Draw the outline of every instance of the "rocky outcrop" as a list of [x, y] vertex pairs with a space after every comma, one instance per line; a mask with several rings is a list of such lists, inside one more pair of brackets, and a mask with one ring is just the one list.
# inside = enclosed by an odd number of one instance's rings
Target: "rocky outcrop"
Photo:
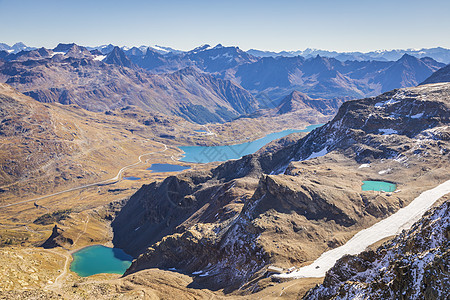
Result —
[[52, 233], [48, 239], [41, 245], [39, 246], [46, 249], [58, 247], [69, 247], [73, 244], [73, 240], [69, 238], [63, 236], [63, 230], [56, 225], [55, 224], [52, 230]]
[[323, 284], [311, 290], [303, 299], [352, 299], [356, 298], [361, 299], [446, 299], [450, 293], [450, 287], [448, 283], [450, 279], [449, 272], [450, 262], [449, 258], [450, 220], [450, 202], [446, 201], [440, 206], [430, 211], [420, 220], [414, 224], [410, 230], [403, 232], [391, 241], [386, 243], [374, 251], [366, 251], [356, 256], [346, 256], [339, 260], [334, 267], [327, 272]]
[[[317, 129], [296, 144], [281, 151], [289, 152], [289, 161], [298, 161], [306, 159], [312, 155], [316, 156], [337, 150], [345, 150], [346, 155], [353, 157], [359, 162], [367, 162], [374, 159], [393, 158], [407, 154], [416, 155], [425, 151], [407, 145], [416, 143], [416, 139], [422, 140], [426, 139], [433, 144], [440, 144], [439, 140], [446, 141], [448, 126], [450, 119], [449, 106], [450, 92], [448, 84], [436, 84], [407, 89], [395, 90], [376, 97], [346, 102], [342, 105], [334, 119], [323, 126]], [[447, 153], [447, 149], [439, 146], [437, 150]], [[279, 171], [285, 171], [287, 166], [280, 166]]]

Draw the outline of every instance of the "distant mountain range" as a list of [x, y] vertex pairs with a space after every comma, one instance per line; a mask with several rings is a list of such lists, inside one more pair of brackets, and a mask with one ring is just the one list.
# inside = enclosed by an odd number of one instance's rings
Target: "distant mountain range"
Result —
[[337, 103], [351, 99], [373, 96], [393, 89], [417, 86], [445, 65], [430, 57], [419, 58], [405, 53], [396, 61], [363, 60], [351, 60], [345, 61], [319, 55], [312, 57], [295, 56], [259, 57], [235, 47], [214, 46], [204, 45], [185, 52], [162, 47], [135, 47], [126, 49], [111, 45], [89, 48], [73, 44], [60, 44], [53, 49], [32, 49], [22, 44], [13, 45], [17, 50], [0, 50], [0, 82], [8, 83], [27, 95], [43, 102], [75, 103], [87, 109], [97, 111], [112, 109], [128, 105], [136, 105], [148, 111], [180, 116], [195, 122], [223, 122], [258, 112], [262, 109], [272, 109], [279, 106], [281, 102], [295, 91], [305, 94], [312, 99], [333, 100]]
[[34, 47], [29, 47], [24, 44], [25, 43], [19, 42], [11, 46], [10, 46], [4, 43], [0, 43], [0, 51], [5, 51], [9, 53], [17, 53], [24, 50], [30, 50], [37, 49]]
[[[436, 47], [432, 48], [379, 50], [367, 52], [352, 51], [348, 52], [342, 52], [308, 48], [304, 50], [282, 51], [279, 52], [253, 49], [246, 51], [249, 54], [258, 57], [276, 57], [280, 56], [289, 57], [302, 56], [306, 58], [316, 57], [318, 55], [324, 57], [334, 58], [341, 61], [353, 60], [362, 61], [368, 60], [387, 61], [395, 61], [399, 59], [405, 54], [417, 57], [417, 58], [430, 57], [439, 62], [449, 64], [450, 62], [450, 50], [442, 47]], [[153, 51], [162, 54], [167, 54], [171, 53], [176, 54], [201, 51], [214, 48], [206, 44], [189, 51], [183, 51], [168, 47], [156, 45], [148, 46], [143, 45], [128, 47], [127, 46], [119, 47], [128, 55], [145, 55], [149, 48]], [[10, 46], [4, 43], [0, 43], [0, 51], [3, 50], [13, 53], [17, 53], [23, 50], [33, 50], [37, 47], [27, 47], [24, 43], [20, 42]], [[90, 47], [85, 47], [89, 50], [97, 50], [105, 55], [111, 52], [115, 45], [110, 44]], [[215, 47], [223, 47], [220, 44]]]
[[58, 102], [64, 104], [75, 104], [92, 111], [105, 111], [131, 105], [136, 105], [147, 111], [179, 116], [198, 123], [215, 122], [224, 122], [255, 111], [258, 107], [257, 101], [248, 91], [228, 80], [220, 79], [191, 67], [182, 69], [170, 74], [153, 75], [141, 69], [134, 66], [120, 48], [116, 47], [107, 55], [93, 54], [84, 47], [73, 44], [61, 44], [52, 50], [42, 48], [30, 51], [22, 51], [16, 54], [9, 54], [3, 62], [0, 59], [0, 77], [2, 81], [11, 85], [25, 94], [41, 102]]
[[436, 48], [410, 49], [380, 50], [368, 52], [342, 52], [314, 49], [309, 48], [305, 50], [273, 52], [274, 51], [267, 51], [252, 49], [248, 50], [247, 53], [260, 57], [272, 57], [283, 56], [287, 57], [302, 56], [306, 58], [314, 57], [318, 55], [325, 57], [334, 58], [341, 61], [353, 60], [362, 61], [368, 60], [389, 61], [394, 61], [400, 59], [405, 54], [417, 57], [417, 58], [430, 57], [439, 62], [446, 63], [446, 64], [450, 63], [450, 49], [446, 49], [441, 47], [434, 47]]

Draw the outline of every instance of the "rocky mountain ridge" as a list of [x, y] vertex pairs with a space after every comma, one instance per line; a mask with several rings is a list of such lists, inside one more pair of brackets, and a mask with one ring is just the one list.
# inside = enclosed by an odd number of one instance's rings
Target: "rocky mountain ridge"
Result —
[[[107, 55], [111, 55], [109, 59], [104, 62], [135, 68], [139, 67], [156, 74], [163, 74], [177, 71], [187, 67], [193, 67], [223, 79], [228, 79], [248, 90], [262, 103], [279, 101], [294, 90], [300, 91], [307, 94], [313, 98], [342, 99], [359, 98], [367, 96], [373, 96], [392, 89], [413, 86], [423, 81], [435, 71], [445, 65], [427, 57], [415, 57], [406, 53], [394, 61], [385, 61], [367, 60], [361, 61], [353, 60], [341, 61], [335, 58], [317, 55], [305, 58], [301, 56], [287, 57], [257, 57], [241, 50], [237, 47], [225, 47], [220, 44], [214, 47], [207, 45], [202, 46], [190, 51], [182, 52], [171, 51], [166, 52], [151, 48], [144, 49], [134, 47], [124, 51], [120, 48], [112, 45], [102, 48], [89, 48], [97, 60], [105, 60]], [[39, 58], [39, 54], [29, 54], [26, 50], [16, 54], [3, 53], [0, 57], [7, 61]], [[61, 44], [52, 50], [48, 49], [49, 55], [55, 55], [75, 44]], [[88, 48], [81, 47], [87, 54]], [[116, 58], [112, 59], [113, 51]]]
[[139, 106], [147, 111], [179, 116], [199, 123], [228, 121], [241, 115], [250, 113], [258, 109], [258, 103], [251, 94], [239, 86], [229, 81], [216, 78], [206, 73], [200, 72], [193, 68], [183, 69], [172, 74], [160, 75], [151, 75], [142, 70], [128, 68], [133, 66], [121, 50], [117, 48], [106, 57], [104, 62], [97, 60], [102, 55], [93, 55], [86, 48], [75, 45], [61, 46], [57, 50], [66, 50], [66, 52], [54, 52], [43, 49], [17, 54], [14, 60], [0, 63], [0, 75], [1, 81], [8, 83], [22, 92], [41, 102], [58, 102], [64, 104], [76, 104], [86, 109], [94, 111], [103, 111], [133, 105]]
[[448, 65], [440, 69], [434, 73], [428, 78], [423, 82], [421, 84], [441, 83], [442, 82], [450, 82], [450, 65]]
[[[325, 251], [341, 245], [358, 231], [393, 213], [410, 202], [418, 192], [440, 180], [446, 179], [450, 146], [448, 137], [450, 84], [436, 84], [416, 88], [396, 90], [377, 97], [345, 102], [334, 119], [298, 141], [274, 151], [246, 156], [239, 160], [227, 162], [208, 172], [186, 173], [168, 178], [162, 182], [144, 186], [131, 198], [113, 222], [114, 244], [135, 255], [147, 248], [132, 265], [126, 274], [153, 267], [168, 269], [172, 268], [195, 275], [197, 283], [212, 289], [226, 288], [227, 293], [239, 288], [259, 291], [258, 281], [267, 276], [267, 265], [275, 264], [287, 267], [307, 264]], [[390, 195], [373, 192], [361, 192], [360, 181], [369, 179], [395, 182], [402, 190]]]

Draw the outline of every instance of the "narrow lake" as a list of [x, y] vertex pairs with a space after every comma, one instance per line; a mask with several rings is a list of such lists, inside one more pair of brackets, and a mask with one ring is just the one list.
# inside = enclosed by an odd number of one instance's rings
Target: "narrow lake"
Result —
[[323, 125], [324, 124], [319, 124], [315, 125], [311, 125], [302, 130], [286, 130], [279, 132], [269, 134], [260, 139], [240, 144], [220, 146], [179, 146], [180, 149], [185, 152], [184, 157], [180, 159], [180, 161], [194, 163], [206, 163], [218, 161], [224, 161], [232, 159], [238, 159], [246, 155], [254, 153], [263, 147], [263, 146], [272, 141], [286, 136], [292, 133], [299, 132], [309, 132]]
[[123, 177], [124, 180], [139, 180], [142, 178], [131, 176], [127, 177]]
[[123, 274], [131, 264], [133, 257], [127, 254], [123, 250], [116, 248], [111, 248], [100, 245], [94, 245], [82, 249], [72, 254], [73, 258], [70, 268], [70, 270], [78, 274], [79, 276], [84, 277], [102, 273], [108, 273]]

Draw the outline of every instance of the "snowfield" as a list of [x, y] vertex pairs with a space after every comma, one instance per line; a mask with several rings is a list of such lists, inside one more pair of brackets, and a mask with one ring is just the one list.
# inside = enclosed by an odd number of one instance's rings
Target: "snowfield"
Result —
[[325, 148], [324, 148], [318, 152], [314, 152], [307, 158], [304, 160], [309, 160], [315, 158], [321, 157], [326, 155], [328, 153], [327, 148], [326, 146]]
[[276, 278], [295, 278], [324, 277], [326, 272], [336, 263], [336, 261], [345, 255], [355, 255], [360, 253], [365, 250], [368, 246], [387, 237], [399, 234], [402, 230], [410, 228], [415, 222], [419, 220], [428, 209], [440, 198], [450, 192], [450, 180], [447, 181], [430, 190], [425, 191], [412, 201], [408, 206], [401, 209], [394, 214], [370, 227], [359, 232], [344, 245], [326, 252], [322, 254], [319, 258], [310, 265], [301, 268], [296, 271], [289, 274], [288, 273], [272, 275]]

